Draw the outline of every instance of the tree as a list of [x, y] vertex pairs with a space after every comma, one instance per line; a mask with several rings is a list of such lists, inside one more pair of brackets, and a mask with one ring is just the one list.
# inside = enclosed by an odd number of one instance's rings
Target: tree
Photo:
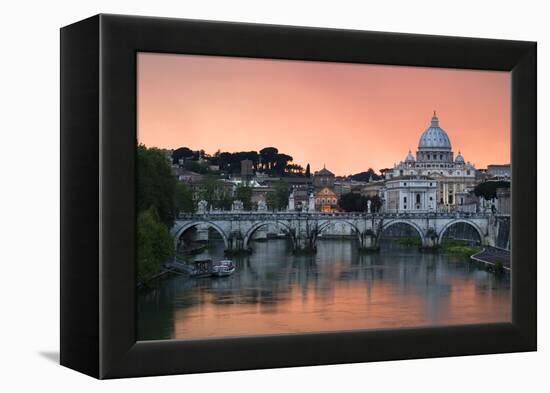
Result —
[[342, 195], [339, 199], [338, 204], [341, 209], [347, 212], [368, 212], [368, 202], [371, 201], [371, 213], [377, 212], [381, 209], [382, 205], [382, 201], [380, 197], [376, 195], [374, 196], [365, 196], [355, 193], [349, 193]]
[[275, 192], [268, 192], [266, 196], [266, 202], [268, 209], [273, 210], [274, 210], [278, 209], [278, 205], [277, 196]]
[[263, 165], [263, 169], [272, 169], [276, 161], [276, 157], [278, 153], [278, 149], [274, 147], [267, 147], [260, 150], [260, 157]]
[[229, 193], [227, 192], [221, 192], [221, 193], [215, 205], [216, 208], [219, 208], [223, 210], [230, 210], [232, 205], [233, 199]]
[[173, 240], [169, 233], [168, 228], [162, 223], [155, 207], [151, 207], [146, 210], [139, 213], [137, 220], [137, 251], [138, 281], [144, 282], [153, 277], [160, 269], [163, 262], [173, 255]]
[[306, 167], [305, 174], [306, 177], [308, 178], [312, 177], [311, 176], [310, 164], [308, 163]]
[[137, 149], [137, 211], [144, 211], [154, 206], [162, 223], [169, 227], [173, 226], [174, 214], [174, 197], [176, 181], [175, 177], [170, 166], [161, 150], [154, 148], [147, 148], [143, 145], [139, 145]]
[[178, 164], [180, 159], [190, 159], [194, 157], [194, 152], [190, 149], [186, 147], [181, 147], [177, 149], [172, 153], [172, 159], [174, 164]]
[[499, 188], [510, 188], [510, 182], [506, 181], [487, 181], [477, 185], [474, 189], [474, 193], [477, 197], [482, 196], [486, 200], [490, 200], [496, 198], [496, 190]]
[[290, 163], [293, 159], [293, 157], [286, 154], [284, 154], [280, 153], [275, 156], [275, 164], [274, 168], [273, 168], [278, 175], [282, 176], [285, 174], [285, 170], [289, 161]]
[[289, 191], [288, 183], [284, 181], [279, 181], [274, 183], [273, 190], [267, 194], [266, 198], [266, 202], [269, 209], [276, 210], [281, 210], [286, 209], [288, 205]]
[[357, 181], [369, 182], [370, 181], [381, 180], [383, 177], [380, 175], [376, 174], [376, 172], [371, 168], [370, 168], [366, 171], [355, 174], [349, 176], [349, 179]]
[[377, 195], [373, 195], [375, 196], [367, 197], [367, 199], [371, 201], [371, 211], [372, 213], [379, 212], [382, 207], [382, 199]]
[[243, 204], [243, 208], [246, 210], [251, 210], [251, 206], [252, 188], [246, 185], [239, 185], [236, 190], [235, 197], [236, 200], [240, 200]]
[[200, 163], [196, 161], [186, 161], [184, 164], [184, 168], [190, 171], [195, 172], [201, 174], [206, 174], [210, 173], [210, 171], [206, 163]]
[[214, 205], [218, 198], [219, 190], [218, 181], [216, 177], [212, 175], [207, 175], [201, 183], [199, 194], [198, 192], [199, 200], [205, 200], [210, 205]]
[[194, 211], [195, 209], [192, 190], [186, 185], [180, 182], [176, 182], [174, 198], [175, 215], [181, 212], [185, 212], [190, 213]]
[[304, 172], [303, 168], [301, 165], [295, 164], [287, 164], [286, 169], [286, 173], [287, 175], [296, 176], [303, 176]]
[[[366, 204], [366, 198], [356, 193], [346, 193], [339, 198], [338, 203], [339, 207], [346, 212], [360, 212], [365, 211], [367, 207]], [[363, 203], [365, 204], [363, 207]]]

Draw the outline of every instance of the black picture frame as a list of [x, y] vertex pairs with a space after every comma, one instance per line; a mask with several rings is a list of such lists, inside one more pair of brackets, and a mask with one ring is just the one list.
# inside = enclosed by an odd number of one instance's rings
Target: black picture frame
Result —
[[[536, 257], [536, 42], [418, 35], [127, 16], [102, 14], [62, 28], [61, 33], [61, 364], [97, 378], [109, 378], [250, 369], [513, 352], [536, 350]], [[136, 55], [137, 51], [248, 57], [511, 71], [511, 95], [512, 229], [512, 323], [267, 336], [197, 340], [136, 341], [135, 193], [136, 101]]]

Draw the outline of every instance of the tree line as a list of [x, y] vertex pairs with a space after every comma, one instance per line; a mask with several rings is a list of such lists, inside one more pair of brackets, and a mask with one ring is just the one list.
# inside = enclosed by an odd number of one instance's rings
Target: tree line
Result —
[[193, 211], [194, 207], [191, 189], [184, 184], [177, 181], [172, 172], [171, 166], [162, 150], [155, 148], [147, 148], [143, 145], [139, 145], [137, 149], [137, 231], [136, 235], [137, 241], [137, 258], [138, 278], [139, 282], [145, 282], [160, 271], [162, 263], [173, 255], [173, 240], [169, 232], [179, 211]]
[[351, 192], [342, 195], [338, 201], [338, 205], [343, 211], [348, 212], [368, 212], [368, 202], [371, 201], [371, 213], [379, 212], [382, 207], [382, 202], [381, 198], [377, 195], [373, 196], [366, 196], [356, 193]]
[[480, 196], [487, 200], [495, 199], [497, 196], [497, 188], [510, 188], [510, 181], [486, 181], [481, 183], [480, 183], [475, 187], [473, 191], [476, 196], [480, 197]]
[[199, 158], [206, 160], [210, 165], [219, 166], [219, 170], [223, 172], [236, 174], [241, 172], [241, 161], [248, 160], [252, 162], [252, 167], [255, 172], [259, 171], [267, 174], [279, 176], [304, 176], [309, 177], [311, 176], [309, 163], [305, 169], [300, 165], [293, 162], [293, 156], [280, 152], [276, 147], [266, 147], [258, 151], [222, 152], [219, 150], [212, 155], [207, 154], [204, 150], [194, 151], [186, 147], [181, 147], [174, 150], [172, 154], [173, 163], [182, 165], [187, 169], [200, 173], [205, 173], [209, 170], [204, 166], [197, 164]]

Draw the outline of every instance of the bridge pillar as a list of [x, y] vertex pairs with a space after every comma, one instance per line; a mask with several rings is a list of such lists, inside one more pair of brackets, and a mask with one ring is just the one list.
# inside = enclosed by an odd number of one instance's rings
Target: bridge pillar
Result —
[[437, 237], [435, 237], [425, 236], [423, 240], [422, 248], [427, 249], [434, 249], [438, 247], [438, 241]]
[[302, 253], [311, 254], [315, 253], [317, 249], [316, 246], [317, 237], [318, 233], [302, 230], [297, 230], [290, 234], [294, 253]]
[[244, 237], [240, 231], [233, 231], [228, 238], [228, 247], [225, 251], [226, 254], [231, 255], [246, 253], [250, 252], [250, 249], [245, 249], [244, 244]]
[[372, 231], [373, 230], [367, 230], [359, 234], [359, 247], [360, 251], [375, 251], [379, 250], [379, 248], [376, 236]]

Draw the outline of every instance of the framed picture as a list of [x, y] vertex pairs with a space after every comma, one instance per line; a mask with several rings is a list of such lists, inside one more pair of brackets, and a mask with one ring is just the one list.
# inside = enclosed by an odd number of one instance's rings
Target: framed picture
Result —
[[108, 378], [529, 351], [536, 351], [536, 42], [527, 42], [108, 15], [100, 15], [61, 28], [61, 364], [97, 378]]

